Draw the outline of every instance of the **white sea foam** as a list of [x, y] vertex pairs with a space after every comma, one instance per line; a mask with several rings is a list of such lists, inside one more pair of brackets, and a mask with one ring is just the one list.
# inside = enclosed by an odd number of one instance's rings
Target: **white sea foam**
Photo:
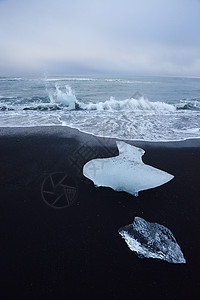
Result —
[[148, 165], [144, 164], [142, 161], [142, 157], [145, 152], [143, 149], [133, 146], [121, 141], [117, 141], [116, 143], [119, 151], [119, 155], [111, 158], [97, 159], [92, 160], [86, 163], [83, 168], [83, 175], [93, 181], [96, 186], [100, 186], [109, 187], [116, 191], [125, 191], [137, 197], [139, 191], [145, 190], [157, 187], [164, 184], [174, 178], [174, 176]]
[[114, 82], [125, 84], [153, 84], [158, 82], [153, 81], [149, 81], [131, 80], [125, 80], [116, 78], [110, 79], [111, 78], [106, 79], [100, 78], [96, 78], [72, 77], [63, 77], [59, 78], [60, 77], [56, 78], [49, 78], [41, 79], [48, 82], [55, 81], [94, 81], [111, 82], [111, 83]]
[[175, 105], [176, 109], [181, 110], [195, 110], [200, 111], [200, 101], [199, 101], [200, 99], [197, 100], [197, 99], [192, 100], [190, 99], [186, 100], [182, 100], [178, 103]]
[[[198, 133], [200, 134], [200, 128], [188, 128], [184, 130], [185, 134], [189, 134]], [[183, 130], [174, 129], [174, 132], [179, 133], [183, 132], [181, 131]]]
[[106, 82], [117, 82], [127, 84], [153, 84], [158, 82], [152, 81], [154, 82], [148, 81], [144, 81], [134, 80], [130, 80], [114, 79], [105, 79]]
[[164, 112], [162, 111], [168, 112], [172, 112], [176, 110], [176, 108], [172, 105], [162, 102], [151, 102], [147, 99], [143, 97], [136, 99], [132, 98], [124, 100], [117, 100], [113, 97], [111, 97], [110, 100], [104, 101], [106, 102], [91, 103], [87, 104], [81, 103], [79, 103], [79, 105], [82, 109], [93, 110], [116, 110], [127, 111], [125, 110], [132, 111], [141, 111]]
[[22, 78], [0, 78], [0, 81], [17, 81], [24, 80]]
[[42, 80], [49, 82], [54, 81], [52, 82], [57, 81], [96, 81], [99, 79], [91, 78], [85, 78], [79, 77], [81, 78], [75, 77], [74, 78], [72, 77], [73, 78], [65, 77], [63, 78], [46, 78]]

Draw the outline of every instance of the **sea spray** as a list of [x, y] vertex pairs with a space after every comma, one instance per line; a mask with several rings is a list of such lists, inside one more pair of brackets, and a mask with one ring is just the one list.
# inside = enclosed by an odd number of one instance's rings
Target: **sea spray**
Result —
[[56, 83], [56, 95], [55, 102], [62, 104], [67, 107], [68, 107], [69, 110], [71, 110], [75, 109], [76, 98], [74, 94], [73, 94], [70, 86], [66, 85], [66, 91], [65, 93], [61, 91], [58, 85]]

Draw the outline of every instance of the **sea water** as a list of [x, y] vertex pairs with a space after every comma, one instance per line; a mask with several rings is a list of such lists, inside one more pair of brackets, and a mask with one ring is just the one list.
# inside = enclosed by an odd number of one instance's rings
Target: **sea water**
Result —
[[121, 139], [158, 141], [177, 140], [200, 137], [200, 78], [170, 77], [101, 76], [42, 76], [37, 78], [13, 77], [0, 77], [0, 127], [57, 126], [69, 126], [94, 135], [110, 137], [116, 137]]

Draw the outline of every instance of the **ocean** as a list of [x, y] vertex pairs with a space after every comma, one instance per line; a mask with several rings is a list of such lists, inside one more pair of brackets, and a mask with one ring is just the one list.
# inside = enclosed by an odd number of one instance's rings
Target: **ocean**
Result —
[[84, 132], [99, 136], [119, 138], [125, 140], [170, 141], [187, 139], [200, 137], [200, 78], [172, 77], [99, 76], [45, 76], [40, 78], [10, 77], [0, 77], [0, 127], [21, 127], [44, 126], [69, 126]]

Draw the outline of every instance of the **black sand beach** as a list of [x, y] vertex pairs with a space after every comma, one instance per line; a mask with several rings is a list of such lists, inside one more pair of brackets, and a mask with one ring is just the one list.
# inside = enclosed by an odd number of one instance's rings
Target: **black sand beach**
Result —
[[[174, 179], [165, 185], [151, 190], [140, 192], [137, 198], [123, 192], [116, 192], [108, 188], [95, 188], [91, 182], [82, 176], [82, 166], [91, 158], [112, 156], [118, 153], [114, 139], [99, 138], [65, 127], [38, 127], [34, 128], [0, 128], [0, 225], [1, 236], [0, 245], [1, 299], [164, 299], [199, 299], [200, 283], [199, 277], [200, 229], [200, 186], [199, 182], [200, 166], [200, 139], [166, 143], [128, 142], [147, 150], [142, 160], [146, 163], [175, 175]], [[139, 216], [150, 222], [156, 222], [167, 227], [172, 231], [186, 258], [186, 264], [177, 265], [154, 259], [140, 259], [129, 249], [118, 233], [119, 228], [132, 222], [135, 216]], [[73, 178], [77, 191], [70, 206], [61, 209], [47, 204], [44, 200], [44, 181], [52, 173], [63, 173]]]

